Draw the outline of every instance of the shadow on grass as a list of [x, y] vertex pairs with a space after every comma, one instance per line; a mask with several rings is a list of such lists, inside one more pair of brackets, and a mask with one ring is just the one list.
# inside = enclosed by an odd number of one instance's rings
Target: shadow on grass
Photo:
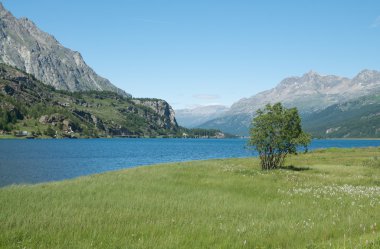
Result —
[[296, 171], [302, 171], [311, 170], [311, 168], [307, 167], [299, 167], [292, 165], [288, 165], [290, 166], [284, 166], [279, 168], [283, 170]]

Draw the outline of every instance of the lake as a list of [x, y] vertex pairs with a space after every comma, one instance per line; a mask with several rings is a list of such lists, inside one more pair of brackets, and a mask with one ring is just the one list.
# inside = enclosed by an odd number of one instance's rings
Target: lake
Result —
[[[35, 183], [60, 180], [91, 174], [143, 165], [171, 162], [176, 162], [217, 158], [247, 157], [257, 155], [253, 152], [245, 148], [247, 140], [243, 139], [72, 139], [63, 139], [59, 140], [52, 139], [48, 140], [0, 140], [0, 186], [24, 183]], [[380, 146], [380, 140], [313, 140], [310, 149], [335, 147], [347, 148], [358, 147]]]

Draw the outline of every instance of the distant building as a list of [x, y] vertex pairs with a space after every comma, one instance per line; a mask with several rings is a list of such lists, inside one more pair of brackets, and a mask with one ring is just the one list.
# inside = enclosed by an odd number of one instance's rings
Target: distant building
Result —
[[15, 134], [16, 137], [21, 137], [28, 136], [28, 132], [26, 131], [16, 131]]
[[225, 138], [225, 134], [221, 132], [217, 132], [215, 136], [215, 138], [216, 138], [220, 139]]

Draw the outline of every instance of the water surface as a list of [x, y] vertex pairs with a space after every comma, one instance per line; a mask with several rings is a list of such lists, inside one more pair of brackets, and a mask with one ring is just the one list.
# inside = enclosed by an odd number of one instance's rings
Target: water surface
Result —
[[[58, 180], [107, 171], [152, 164], [218, 158], [248, 157], [255, 156], [254, 152], [245, 148], [247, 140], [241, 139], [85, 139], [67, 140], [63, 139], [57, 140], [51, 139], [49, 140], [0, 140], [0, 186], [24, 183], [35, 183]], [[380, 140], [314, 140], [309, 149], [335, 147], [357, 147], [380, 146]]]

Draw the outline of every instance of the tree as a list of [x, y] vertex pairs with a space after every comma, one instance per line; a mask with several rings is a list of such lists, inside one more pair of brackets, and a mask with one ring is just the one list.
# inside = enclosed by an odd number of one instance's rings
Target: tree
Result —
[[283, 166], [285, 159], [288, 154], [296, 154], [298, 147], [303, 146], [306, 152], [307, 151], [307, 147], [311, 140], [310, 135], [303, 131], [301, 125], [301, 119], [296, 108], [292, 108], [288, 109], [283, 107], [281, 103], [277, 103], [273, 105], [268, 104], [263, 110], [259, 109], [256, 116], [253, 118], [252, 125], [250, 132], [250, 139], [248, 144], [258, 151], [261, 162], [261, 166], [263, 170], [268, 170], [278, 168]]
[[48, 136], [52, 137], [53, 139], [56, 135], [56, 132], [53, 128], [49, 126], [45, 131], [45, 135]]

